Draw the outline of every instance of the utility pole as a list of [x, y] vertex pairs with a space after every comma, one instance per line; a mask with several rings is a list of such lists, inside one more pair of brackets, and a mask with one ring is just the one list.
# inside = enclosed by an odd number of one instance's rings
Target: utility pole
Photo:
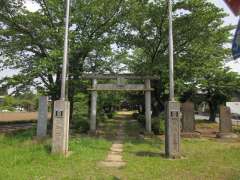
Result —
[[66, 9], [65, 24], [64, 45], [64, 53], [62, 70], [61, 95], [60, 100], [55, 101], [54, 104], [53, 128], [52, 141], [52, 153], [57, 154], [61, 154], [65, 156], [68, 156], [68, 149], [69, 129], [69, 123], [70, 109], [70, 105], [69, 101], [66, 100], [66, 82], [67, 78], [68, 60], [68, 43], [69, 25], [70, 5], [70, 0], [66, 0]]
[[168, 15], [169, 19], [169, 99], [170, 101], [174, 101], [175, 97], [174, 99], [174, 58], [173, 41], [173, 33], [172, 16], [172, 4], [171, 0], [169, 0], [168, 3], [169, 13], [169, 17]]
[[173, 22], [172, 13], [172, 0], [167, 0], [168, 9], [169, 29], [169, 100], [166, 104], [165, 109], [166, 107], [165, 122], [165, 153], [167, 157], [172, 158], [176, 158], [180, 157], [180, 106], [179, 102], [175, 101], [174, 88], [174, 59], [173, 32], [173, 25], [172, 20]]
[[69, 23], [70, 7], [70, 0], [67, 0], [66, 3], [66, 12], [65, 23], [65, 27], [64, 44], [64, 55], [63, 59], [62, 74], [61, 95], [60, 99], [63, 100], [67, 99], [66, 98], [66, 82], [67, 74], [68, 58], [68, 41], [69, 27]]

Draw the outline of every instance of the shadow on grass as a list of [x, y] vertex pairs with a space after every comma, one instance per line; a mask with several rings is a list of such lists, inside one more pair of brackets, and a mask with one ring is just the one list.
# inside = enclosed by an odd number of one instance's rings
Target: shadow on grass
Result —
[[196, 124], [218, 124], [216, 122], [207, 120], [196, 120], [196, 122], [195, 120]]
[[147, 151], [141, 151], [133, 153], [137, 156], [144, 157], [160, 157], [165, 158], [166, 157], [164, 153], [151, 152]]

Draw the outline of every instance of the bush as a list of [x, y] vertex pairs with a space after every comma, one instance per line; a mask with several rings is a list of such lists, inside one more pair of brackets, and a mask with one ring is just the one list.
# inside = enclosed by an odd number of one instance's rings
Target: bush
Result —
[[[152, 130], [155, 135], [160, 135], [161, 133], [161, 135], [165, 133], [165, 127], [164, 114], [163, 113], [161, 114], [157, 117], [153, 117], [152, 120]], [[137, 113], [134, 113], [133, 116], [134, 118], [138, 120], [138, 122], [142, 125], [140, 126], [145, 127], [145, 115]]]
[[137, 119], [140, 124], [144, 127], [145, 127], [145, 115], [139, 114], [138, 113]]
[[73, 123], [74, 129], [75, 129], [80, 133], [87, 133], [90, 128], [90, 126], [88, 120], [89, 119], [81, 118], [83, 119], [79, 119], [76, 121], [77, 120], [73, 121]]
[[133, 118], [133, 119], [137, 119], [139, 114], [140, 113], [136, 113], [136, 112], [132, 114]]
[[114, 117], [115, 113], [116, 112], [109, 112], [108, 114], [107, 112], [107, 116], [110, 120], [111, 119]]
[[81, 133], [85, 133], [89, 130], [90, 124], [89, 126], [88, 108], [88, 96], [87, 94], [79, 93], [74, 98], [75, 103], [74, 104], [73, 111], [73, 115], [72, 124], [73, 128], [77, 130], [77, 132]]
[[165, 125], [163, 116], [160, 115], [160, 116], [152, 118], [152, 130], [154, 134], [158, 135], [162, 134], [160, 135], [164, 134], [165, 130]]

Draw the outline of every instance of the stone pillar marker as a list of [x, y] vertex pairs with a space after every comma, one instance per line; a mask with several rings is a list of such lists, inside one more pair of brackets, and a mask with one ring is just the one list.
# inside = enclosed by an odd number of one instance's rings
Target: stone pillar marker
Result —
[[[95, 133], [96, 131], [96, 122], [97, 106], [97, 91], [95, 90], [94, 89], [91, 93], [91, 106], [90, 121], [90, 131], [91, 133]], [[98, 80], [94, 79], [92, 81], [92, 88], [95, 89], [97, 85], [97, 81]]]
[[182, 119], [182, 131], [181, 136], [186, 137], [200, 137], [200, 133], [196, 132], [195, 129], [195, 116], [194, 103], [190, 102], [192, 101], [188, 101], [182, 104], [182, 116], [183, 114], [181, 121]]
[[145, 96], [145, 111], [146, 127], [145, 126], [147, 133], [151, 133], [151, 89], [150, 91], [151, 87], [151, 83], [149, 79], [145, 80], [145, 89], [146, 87]]
[[37, 126], [37, 138], [43, 138], [47, 136], [47, 131], [48, 115], [48, 97], [46, 96], [41, 96], [39, 99], [38, 117]]
[[239, 137], [237, 135], [233, 133], [232, 127], [231, 112], [230, 108], [222, 105], [221, 107], [220, 105], [220, 118], [219, 133], [218, 132], [217, 137], [222, 138], [235, 138]]
[[165, 130], [165, 153], [167, 157], [172, 158], [176, 158], [180, 157], [180, 103], [175, 101], [168, 101], [166, 105]]
[[68, 155], [68, 148], [69, 130], [69, 115], [70, 105], [69, 101], [59, 100], [58, 100], [54, 102], [54, 114], [53, 125], [52, 144], [52, 153], [62, 154], [66, 156]]

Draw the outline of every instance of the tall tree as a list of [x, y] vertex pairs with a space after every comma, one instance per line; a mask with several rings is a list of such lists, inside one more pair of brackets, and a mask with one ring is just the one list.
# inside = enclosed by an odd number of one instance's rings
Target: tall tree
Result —
[[[213, 61], [217, 62], [216, 68], [222, 68], [223, 64], [223, 60], [229, 56], [229, 51], [224, 45], [229, 42], [230, 31], [232, 27], [223, 25], [223, 19], [226, 15], [223, 11], [210, 2], [203, 0], [179, 0], [174, 5], [174, 48], [175, 70], [176, 95], [180, 96], [185, 92], [198, 87], [202, 75], [199, 71], [203, 72], [206, 66]], [[132, 0], [131, 15], [128, 16], [125, 23], [125, 31], [123, 31], [122, 39], [121, 43], [132, 50], [128, 59], [129, 69], [139, 74], [158, 75], [161, 79], [153, 82], [154, 91], [153, 98], [154, 110], [159, 112], [162, 108], [164, 103], [168, 98], [168, 28], [167, 5], [166, 1], [140, 1]]]
[[[16, 88], [16, 91], [24, 91], [27, 86], [31, 85], [51, 96], [53, 100], [58, 99], [60, 92], [62, 55], [64, 26], [64, 1], [60, 0], [31, 0], [40, 7], [36, 12], [31, 12], [25, 8], [23, 0], [17, 1], [1, 1], [0, 22], [0, 47], [4, 58], [0, 63], [2, 68], [7, 68], [20, 71], [16, 76], [4, 78], [2, 82], [9, 86]], [[69, 88], [68, 86], [69, 100], [72, 102], [76, 90], [79, 86], [79, 77], [84, 70], [84, 66], [91, 66], [87, 70], [97, 72], [101, 63], [111, 65], [112, 55], [112, 50], [111, 46], [114, 42], [115, 30], [125, 13], [123, 0], [112, 1], [108, 0], [93, 0], [89, 1], [81, 0], [74, 3], [71, 9], [70, 40], [69, 67]], [[105, 65], [105, 68], [112, 69]]]

